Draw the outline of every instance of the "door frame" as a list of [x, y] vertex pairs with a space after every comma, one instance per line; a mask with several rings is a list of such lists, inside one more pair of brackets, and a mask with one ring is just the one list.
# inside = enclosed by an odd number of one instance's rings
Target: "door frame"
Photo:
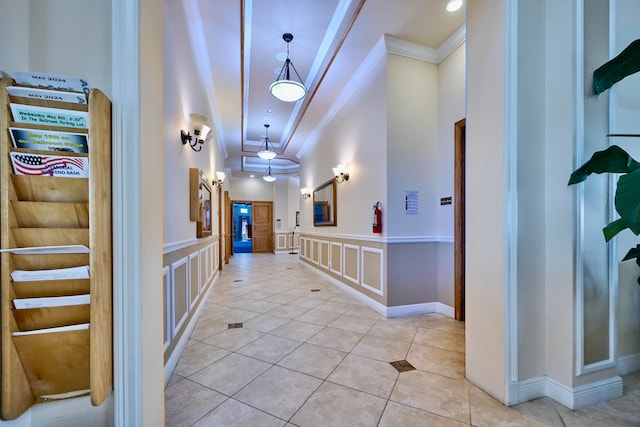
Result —
[[465, 321], [465, 181], [466, 161], [465, 157], [466, 149], [466, 119], [462, 119], [454, 124], [454, 298], [455, 320]]
[[[252, 221], [251, 227], [253, 227], [253, 205], [254, 201], [244, 200], [230, 200], [230, 228], [229, 232], [230, 236], [231, 256], [235, 253], [234, 249], [234, 243], [235, 239], [234, 232], [234, 227], [233, 229], [235, 219], [234, 206], [236, 204], [242, 204], [251, 205], [252, 209], [251, 210], [251, 223]], [[252, 242], [252, 249], [251, 253], [253, 253], [254, 248], [253, 247], [253, 239]], [[252, 237], [253, 235], [253, 229], [252, 231]]]

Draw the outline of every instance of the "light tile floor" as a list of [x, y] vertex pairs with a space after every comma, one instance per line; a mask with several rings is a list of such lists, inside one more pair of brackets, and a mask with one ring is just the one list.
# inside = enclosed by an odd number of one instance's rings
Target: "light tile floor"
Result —
[[[546, 398], [507, 408], [464, 379], [464, 323], [436, 314], [386, 319], [331, 284], [325, 278], [303, 266], [296, 255], [236, 254], [224, 269], [204, 304], [201, 316], [166, 390], [166, 420], [168, 426], [323, 426], [605, 426], [640, 426], [640, 373], [624, 376], [625, 392], [622, 398], [578, 411], [572, 411]], [[388, 363], [405, 359], [417, 369], [400, 373]], [[244, 323], [242, 328], [228, 329], [228, 323]]]

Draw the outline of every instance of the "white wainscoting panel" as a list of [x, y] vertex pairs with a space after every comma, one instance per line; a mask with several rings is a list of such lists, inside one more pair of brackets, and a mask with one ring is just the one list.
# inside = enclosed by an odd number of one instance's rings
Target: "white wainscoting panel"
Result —
[[311, 261], [316, 264], [319, 264], [319, 240], [317, 239], [312, 239], [311, 242]]
[[[171, 299], [170, 303], [171, 309], [171, 335], [172, 339], [176, 336], [178, 332], [187, 318], [189, 313], [189, 280], [188, 257], [185, 257], [171, 264]], [[176, 302], [179, 296], [182, 303]]]
[[332, 242], [330, 244], [330, 270], [334, 273], [341, 276], [343, 268], [342, 267], [342, 243]]
[[343, 260], [342, 264], [343, 270], [343, 277], [348, 280], [360, 286], [360, 260], [359, 262], [360, 247], [355, 245], [347, 244], [345, 243], [343, 246]]
[[319, 250], [319, 264], [326, 269], [330, 268], [331, 257], [330, 248], [330, 243], [327, 241], [320, 241]]
[[200, 295], [205, 284], [208, 280], [210, 275], [210, 269], [211, 259], [209, 250], [210, 246], [205, 247], [200, 249], [199, 253], [200, 265], [200, 276], [201, 280], [198, 281], [198, 295]]
[[191, 253], [188, 257], [189, 271], [188, 278], [189, 276], [189, 305], [188, 307], [189, 311], [195, 306], [195, 302], [199, 296], [200, 282], [200, 276], [201, 278], [200, 269], [200, 262], [199, 251]]
[[361, 261], [362, 281], [361, 286], [370, 291], [382, 296], [384, 295], [384, 253], [381, 249], [366, 247], [362, 246], [361, 249], [362, 252]]

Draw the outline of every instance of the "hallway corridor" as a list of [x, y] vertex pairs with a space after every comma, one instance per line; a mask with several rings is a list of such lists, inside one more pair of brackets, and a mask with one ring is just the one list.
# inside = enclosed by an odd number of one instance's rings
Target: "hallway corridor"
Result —
[[[229, 427], [238, 426], [306, 426], [339, 427], [367, 426], [627, 426], [640, 425], [640, 373], [625, 376], [625, 397], [574, 412], [546, 398], [507, 408], [464, 379], [464, 323], [436, 314], [386, 319], [305, 266], [296, 255], [236, 254], [224, 268], [204, 304], [199, 321], [166, 389], [166, 426]], [[410, 370], [399, 372], [406, 363], [399, 363], [398, 370], [390, 363], [406, 361]]]

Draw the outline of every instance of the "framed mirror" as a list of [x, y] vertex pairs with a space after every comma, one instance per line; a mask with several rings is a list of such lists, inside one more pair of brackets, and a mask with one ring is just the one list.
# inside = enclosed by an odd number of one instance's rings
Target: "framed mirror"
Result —
[[212, 189], [208, 184], [206, 180], [202, 180], [200, 184], [200, 195], [199, 212], [197, 224], [197, 238], [211, 236], [212, 232], [211, 207], [212, 205]]
[[337, 218], [336, 185], [335, 178], [317, 187], [313, 192], [313, 220], [314, 226], [335, 226]]

